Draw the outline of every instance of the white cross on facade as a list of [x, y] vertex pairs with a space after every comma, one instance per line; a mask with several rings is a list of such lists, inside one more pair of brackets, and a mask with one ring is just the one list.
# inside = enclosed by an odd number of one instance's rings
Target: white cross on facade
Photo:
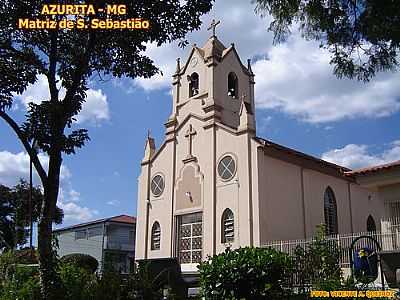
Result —
[[188, 157], [192, 157], [192, 143], [193, 137], [196, 133], [196, 132], [193, 128], [191, 124], [190, 124], [188, 129], [185, 135], [186, 138], [188, 138]]

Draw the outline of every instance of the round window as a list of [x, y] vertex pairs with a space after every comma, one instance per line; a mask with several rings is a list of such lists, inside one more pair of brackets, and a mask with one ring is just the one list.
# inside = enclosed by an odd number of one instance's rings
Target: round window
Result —
[[218, 165], [218, 173], [220, 177], [224, 180], [228, 180], [232, 178], [234, 176], [236, 169], [235, 161], [234, 160], [232, 156], [228, 155], [221, 159]]
[[155, 176], [154, 176], [151, 182], [151, 190], [154, 195], [157, 196], [161, 195], [163, 191], [165, 186], [164, 184], [164, 180], [162, 176], [161, 175], [157, 175]]

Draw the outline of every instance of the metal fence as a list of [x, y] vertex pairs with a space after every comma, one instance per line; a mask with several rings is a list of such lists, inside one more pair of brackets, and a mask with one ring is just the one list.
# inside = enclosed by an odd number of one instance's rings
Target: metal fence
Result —
[[[350, 267], [350, 246], [354, 239], [361, 236], [370, 236], [376, 239], [382, 247], [381, 251], [396, 250], [400, 249], [400, 231], [394, 230], [386, 232], [362, 232], [350, 234], [343, 234], [328, 236], [327, 235], [326, 240], [337, 245], [340, 251], [340, 261], [341, 267]], [[301, 240], [293, 240], [271, 241], [261, 246], [264, 247], [270, 247], [288, 254], [293, 255], [297, 246], [304, 248], [316, 239], [303, 239]], [[360, 239], [355, 246], [355, 250], [366, 247], [377, 250], [370, 240]]]

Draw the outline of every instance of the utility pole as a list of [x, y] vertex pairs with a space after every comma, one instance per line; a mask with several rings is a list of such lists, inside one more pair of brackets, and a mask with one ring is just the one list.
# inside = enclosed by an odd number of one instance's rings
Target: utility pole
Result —
[[[30, 183], [29, 190], [29, 222], [30, 226], [29, 230], [30, 242], [30, 254], [32, 260], [33, 258], [33, 209], [33, 196], [32, 198], [33, 190], [33, 168], [32, 159], [30, 155], [30, 164], [29, 183]], [[36, 154], [37, 152], [37, 144], [35, 140], [34, 140], [32, 144], [32, 149]]]

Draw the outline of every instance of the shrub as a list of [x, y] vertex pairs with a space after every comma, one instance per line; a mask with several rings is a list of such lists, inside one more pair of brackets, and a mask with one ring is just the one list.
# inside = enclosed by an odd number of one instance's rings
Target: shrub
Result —
[[59, 270], [60, 277], [63, 288], [64, 295], [64, 299], [84, 300], [88, 299], [92, 299], [91, 296], [93, 293], [93, 286], [92, 282], [96, 282], [96, 276], [87, 270], [76, 265], [71, 263], [67, 263], [65, 264], [61, 264]]
[[63, 256], [60, 261], [63, 264], [71, 264], [73, 265], [84, 269], [91, 273], [93, 273], [97, 270], [98, 266], [98, 262], [95, 258], [91, 256], [86, 254], [74, 253], [75, 254], [71, 254]]
[[13, 252], [11, 251], [6, 251], [0, 255], [0, 283], [5, 280], [9, 271], [10, 266], [14, 265], [16, 262], [16, 258]]
[[340, 289], [342, 280], [342, 275], [339, 261], [340, 255], [340, 250], [335, 241], [330, 241], [325, 238], [325, 229], [323, 225], [317, 227], [317, 234], [314, 240], [308, 245], [305, 248], [297, 247], [293, 256], [295, 273], [297, 274], [297, 280], [303, 293], [307, 292], [308, 287], [311, 287], [316, 290], [336, 290]]
[[1, 283], [0, 286], [0, 300], [40, 300], [40, 289], [39, 278], [37, 268], [28, 267], [14, 264], [10, 266], [8, 270], [7, 275]]
[[281, 299], [288, 294], [287, 284], [289, 279], [292, 266], [291, 258], [288, 255], [270, 248], [264, 248], [244, 247], [233, 251], [228, 249], [223, 253], [209, 258], [204, 262], [199, 265], [200, 280], [203, 296], [207, 299], [213, 299], [217, 300], [222, 299]]

